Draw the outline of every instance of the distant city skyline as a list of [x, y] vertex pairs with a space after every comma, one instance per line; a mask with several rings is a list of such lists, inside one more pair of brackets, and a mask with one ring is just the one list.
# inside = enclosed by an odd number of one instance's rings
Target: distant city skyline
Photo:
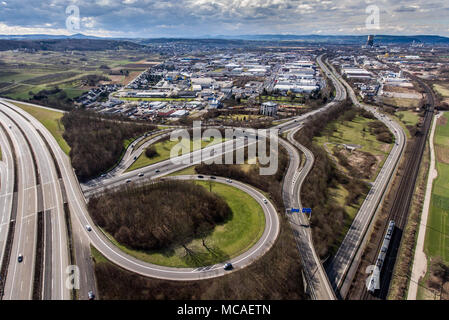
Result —
[[[371, 1], [356, 1], [340, 0], [336, 1], [265, 0], [181, 0], [177, 1], [155, 0], [119, 0], [71, 1], [51, 0], [37, 1], [5, 0], [0, 2], [0, 34], [6, 35], [21, 34], [35, 34], [68, 35], [76, 33], [102, 37], [199, 37], [223, 35], [227, 36], [267, 34], [281, 34], [354, 35], [377, 34], [406, 35], [434, 35], [449, 36], [449, 3], [443, 0], [429, 1], [395, 1], [391, 0]], [[378, 25], [375, 25], [376, 20], [374, 6], [378, 8]]]

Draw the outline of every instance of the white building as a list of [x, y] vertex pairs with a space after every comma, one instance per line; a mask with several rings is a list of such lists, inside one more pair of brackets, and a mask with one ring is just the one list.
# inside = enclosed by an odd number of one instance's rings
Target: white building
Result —
[[272, 102], [266, 102], [261, 105], [260, 113], [266, 116], [276, 116], [278, 108], [278, 106], [276, 103]]

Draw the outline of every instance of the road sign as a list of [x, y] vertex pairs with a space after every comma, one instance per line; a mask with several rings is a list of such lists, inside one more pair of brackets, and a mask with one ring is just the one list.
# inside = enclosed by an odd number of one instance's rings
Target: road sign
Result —
[[298, 209], [292, 208], [291, 211], [293, 213], [298, 213], [301, 211]]
[[312, 213], [312, 209], [310, 208], [303, 208], [302, 211], [304, 213]]

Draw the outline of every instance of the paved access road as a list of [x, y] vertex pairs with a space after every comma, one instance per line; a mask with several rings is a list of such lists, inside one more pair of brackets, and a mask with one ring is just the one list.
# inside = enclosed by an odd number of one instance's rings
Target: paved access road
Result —
[[[321, 262], [314, 249], [312, 233], [310, 227], [308, 219], [302, 212], [302, 205], [300, 196], [302, 186], [306, 178], [312, 169], [314, 162], [314, 156], [311, 151], [299, 143], [294, 138], [295, 134], [302, 129], [302, 124], [306, 122], [312, 116], [335, 106], [346, 99], [346, 89], [332, 75], [322, 60], [323, 56], [319, 56], [317, 60], [322, 70], [328, 74], [334, 85], [336, 90], [336, 96], [334, 100], [323, 107], [313, 111], [298, 118], [284, 123], [279, 126], [281, 132], [288, 132], [287, 138], [288, 142], [281, 140], [281, 144], [286, 148], [290, 158], [290, 164], [286, 175], [284, 179], [283, 190], [283, 196], [285, 207], [288, 209], [294, 208], [300, 210], [300, 213], [287, 213], [290, 224], [293, 230], [304, 268], [305, 276], [310, 294], [313, 299], [324, 300], [332, 300], [336, 298], [334, 292]], [[299, 151], [303, 153], [305, 157], [303, 166], [301, 168], [301, 160]]]
[[406, 143], [406, 135], [402, 126], [387, 116], [377, 111], [377, 109], [359, 102], [351, 86], [345, 82], [339, 74], [332, 68], [332, 72], [339, 81], [344, 84], [349, 93], [350, 98], [355, 105], [372, 113], [376, 118], [384, 123], [395, 136], [395, 142], [390, 153], [376, 179], [370, 191], [355, 218], [339, 249], [327, 268], [327, 272], [334, 288], [343, 298], [346, 294], [350, 284], [357, 269], [362, 250], [364, 246], [365, 238], [368, 228], [373, 218], [383, 199], [384, 195], [403, 153]]

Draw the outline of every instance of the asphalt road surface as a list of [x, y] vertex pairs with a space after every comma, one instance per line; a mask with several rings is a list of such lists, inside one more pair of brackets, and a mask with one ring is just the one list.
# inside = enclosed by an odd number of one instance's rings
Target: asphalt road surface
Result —
[[[2, 103], [0, 106], [2, 123], [11, 123], [11, 137], [18, 155], [19, 167], [19, 178], [18, 211], [12, 252], [5, 289], [5, 298], [10, 299], [29, 299], [33, 288], [34, 273], [35, 261], [35, 253], [37, 242], [37, 213], [41, 211], [44, 215], [51, 215], [51, 227], [44, 231], [50, 234], [52, 248], [51, 253], [51, 265], [43, 265], [44, 273], [51, 278], [44, 281], [44, 285], [51, 286], [51, 299], [66, 299], [70, 296], [65, 286], [65, 272], [67, 265], [67, 242], [63, 212], [62, 196], [56, 171], [51, 155], [36, 129], [24, 118], [15, 111], [17, 107]], [[19, 262], [17, 258], [19, 254], [23, 254], [23, 262]], [[49, 244], [45, 243], [44, 248]]]

